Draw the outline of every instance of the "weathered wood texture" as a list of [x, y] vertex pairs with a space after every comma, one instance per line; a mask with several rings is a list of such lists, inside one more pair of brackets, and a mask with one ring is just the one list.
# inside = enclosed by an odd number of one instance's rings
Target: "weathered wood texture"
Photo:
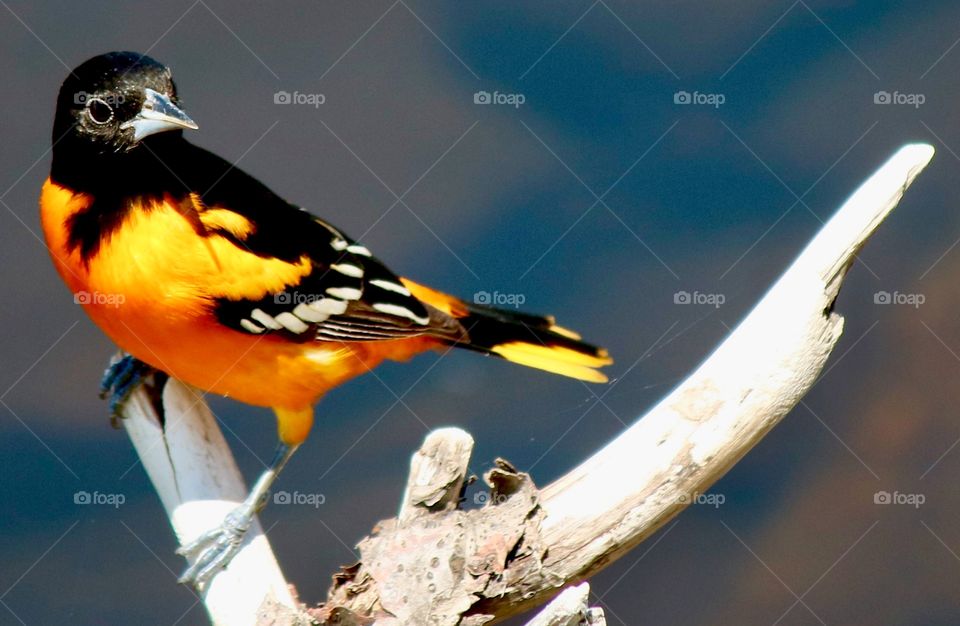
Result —
[[[502, 461], [484, 477], [491, 489], [488, 502], [481, 509], [463, 510], [458, 507], [473, 441], [468, 434], [450, 428], [431, 434], [414, 458], [398, 518], [380, 522], [372, 535], [360, 541], [361, 562], [337, 574], [324, 607], [309, 610], [310, 619], [336, 624], [419, 624], [473, 626], [495, 623], [551, 599], [560, 590], [589, 577], [643, 541], [705, 491], [758, 442], [811, 389], [841, 334], [844, 319], [832, 309], [843, 279], [865, 241], [899, 201], [907, 187], [933, 157], [933, 147], [919, 144], [904, 146], [851, 196], [736, 329], [685, 381], [622, 434], [562, 478], [539, 490], [528, 476]], [[193, 425], [206, 406], [190, 400], [167, 399], [168, 432], [143, 435], [136, 419], [126, 422], [181, 541], [217, 524], [243, 494], [231, 457], [212, 419]], [[259, 617], [264, 624], [303, 624], [309, 614], [274, 608], [292, 602], [260, 529], [226, 572], [218, 576], [205, 600], [216, 624], [248, 624]], [[218, 621], [219, 605], [226, 600], [260, 608], [235, 621]], [[134, 403], [128, 415], [143, 409], [143, 401]]]

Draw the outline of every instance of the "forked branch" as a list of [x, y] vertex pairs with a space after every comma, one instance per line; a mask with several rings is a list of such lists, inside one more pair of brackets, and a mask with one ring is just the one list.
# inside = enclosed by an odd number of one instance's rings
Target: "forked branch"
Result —
[[[933, 147], [918, 143], [903, 147], [852, 195], [729, 337], [678, 387], [617, 438], [567, 474], [541, 490], [526, 475], [502, 461], [485, 477], [492, 490], [486, 507], [465, 511], [458, 508], [473, 440], [464, 432], [447, 428], [430, 435], [413, 461], [399, 517], [379, 523], [375, 534], [360, 541], [361, 562], [337, 574], [325, 607], [305, 613], [296, 609], [263, 534], [252, 533], [247, 547], [214, 582], [204, 600], [215, 624], [295, 624], [310, 619], [339, 623], [489, 625], [546, 602], [563, 588], [586, 579], [643, 541], [714, 483], [798, 403], [815, 382], [842, 332], [843, 318], [832, 310], [842, 282], [858, 251], [933, 156]], [[164, 392], [166, 427], [160, 428], [144, 394], [128, 407], [126, 425], [182, 542], [217, 524], [243, 495], [242, 482], [214, 421], [189, 391], [172, 380]], [[585, 606], [577, 621], [536, 621], [530, 624], [587, 624], [593, 618]]]

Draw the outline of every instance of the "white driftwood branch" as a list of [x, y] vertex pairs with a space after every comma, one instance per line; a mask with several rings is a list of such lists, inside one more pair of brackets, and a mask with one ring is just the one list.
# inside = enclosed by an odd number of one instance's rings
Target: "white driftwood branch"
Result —
[[402, 526], [415, 518], [423, 511], [444, 511], [455, 510], [459, 502], [461, 487], [467, 478], [468, 466], [474, 443], [473, 438], [463, 430], [456, 428], [443, 428], [434, 431], [428, 435], [421, 447], [411, 460], [411, 467], [405, 493], [400, 508], [399, 521]]
[[[494, 623], [549, 600], [560, 589], [591, 576], [645, 539], [707, 489], [758, 442], [811, 388], [841, 335], [843, 319], [832, 310], [843, 279], [856, 254], [934, 154], [931, 145], [916, 144], [903, 147], [853, 194], [737, 328], [683, 383], [621, 435], [568, 474], [539, 491], [528, 477], [502, 461], [485, 477], [492, 490], [491, 501], [479, 510], [457, 510], [472, 444], [469, 435], [450, 428], [431, 435], [413, 459], [399, 518], [379, 523], [377, 533], [359, 543], [362, 562], [336, 575], [327, 603], [315, 617], [344, 625], [374, 622], [381, 626], [424, 623], [472, 626]], [[166, 432], [160, 432], [155, 419], [127, 421], [127, 426], [182, 541], [216, 525], [243, 494], [242, 482], [214, 421], [189, 390], [171, 381], [165, 396]], [[265, 617], [265, 624], [302, 624], [306, 613], [288, 617], [284, 609], [294, 606], [264, 537], [257, 535], [225, 572], [216, 577], [205, 600], [216, 624], [246, 624], [260, 602], [281, 608]], [[140, 391], [126, 413], [130, 417], [153, 412]], [[235, 621], [226, 613], [239, 603], [248, 608]]]
[[867, 239], [900, 200], [907, 187], [932, 158], [934, 151], [930, 145], [908, 145], [898, 151], [847, 200], [784, 274], [714, 353], [690, 376], [629, 429], [574, 470], [543, 490], [543, 505], [547, 512], [542, 531], [552, 551], [544, 566], [589, 574], [648, 536], [688, 503], [694, 494], [705, 492], [807, 393], [816, 380], [842, 331], [843, 318], [832, 310], [844, 276]]
[[[560, 588], [589, 577], [644, 540], [706, 490], [759, 441], [811, 389], [841, 334], [843, 319], [832, 310], [844, 276], [866, 240], [899, 201], [907, 187], [934, 155], [932, 146], [911, 144], [902, 148], [849, 198], [784, 274], [724, 342], [686, 380], [631, 427], [581, 465], [539, 492], [526, 477], [501, 466], [500, 483], [489, 479], [496, 497], [501, 482], [516, 483], [480, 515], [472, 519], [473, 511], [431, 516], [431, 529], [453, 521], [462, 531], [457, 537], [468, 547], [457, 562], [495, 556], [483, 531], [507, 528], [518, 502], [528, 503], [522, 535], [504, 537], [512, 552], [507, 562], [497, 561], [487, 567], [465, 569], [459, 592], [468, 591], [478, 597], [463, 622], [442, 621], [438, 623], [490, 624], [546, 601]], [[381, 574], [387, 567], [368, 568], [368, 557], [401, 556], [398, 546], [421, 529], [399, 530], [388, 522], [381, 522], [378, 534], [360, 543], [362, 565], [332, 589], [327, 606], [348, 607], [359, 615], [395, 615], [393, 607], [377, 602], [376, 594], [403, 595], [402, 581]], [[436, 618], [447, 605], [433, 604]], [[418, 573], [407, 571], [408, 580]]]
[[[171, 378], [163, 389], [164, 422], [163, 427], [145, 388], [137, 389], [125, 407], [123, 423], [145, 469], [159, 495], [181, 546], [219, 524], [230, 511], [241, 503], [247, 493], [244, 482], [214, 417], [196, 391]], [[247, 535], [243, 548], [232, 561], [229, 568], [214, 578], [203, 594], [203, 600], [213, 624], [217, 626], [250, 626], [259, 623], [261, 606], [277, 604], [292, 608], [297, 606], [259, 523], [255, 521]]]
[[524, 626], [605, 626], [606, 622], [602, 609], [588, 607], [589, 584], [584, 582], [579, 585], [566, 589], [555, 598], [532, 620]]
[[[630, 428], [575, 469], [542, 490], [542, 507], [546, 512], [541, 539], [550, 548], [541, 568], [563, 584], [589, 577], [648, 537], [721, 477], [800, 401], [817, 379], [842, 332], [843, 318], [832, 310], [844, 276], [867, 239], [900, 200], [906, 189], [935, 154], [931, 145], [915, 144], [902, 147], [843, 204], [784, 274], [714, 353], [691, 375]], [[502, 598], [492, 599], [484, 610], [499, 615], [505, 603], [515, 606], [538, 602], [549, 592], [546, 577], [541, 590], [527, 582]]]

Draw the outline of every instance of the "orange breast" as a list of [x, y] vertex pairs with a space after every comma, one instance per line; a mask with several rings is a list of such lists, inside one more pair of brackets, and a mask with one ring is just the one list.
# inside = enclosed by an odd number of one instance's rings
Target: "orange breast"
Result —
[[[41, 221], [50, 252], [58, 272], [93, 320], [125, 351], [141, 360], [203, 390], [232, 397], [250, 404], [298, 409], [312, 405], [327, 390], [378, 365], [384, 358], [405, 359], [435, 345], [429, 339], [339, 344], [328, 342], [294, 343], [278, 335], [253, 336], [221, 325], [207, 308], [210, 296], [257, 299], [291, 284], [311, 270], [308, 258], [296, 264], [260, 257], [242, 250], [220, 236], [201, 237], [169, 201], [130, 210], [122, 227], [116, 230], [84, 264], [78, 250], [69, 250], [66, 223], [71, 215], [88, 207], [92, 200], [89, 196], [75, 194], [47, 180], [41, 195]], [[224, 219], [214, 211], [215, 219]]]

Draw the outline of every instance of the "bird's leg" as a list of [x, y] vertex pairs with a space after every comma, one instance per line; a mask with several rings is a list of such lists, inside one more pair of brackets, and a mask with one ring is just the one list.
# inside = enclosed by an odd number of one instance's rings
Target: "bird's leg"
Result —
[[100, 398], [109, 398], [109, 405], [112, 424], [116, 424], [121, 415], [124, 405], [133, 391], [137, 389], [150, 375], [154, 374], [157, 370], [130, 355], [126, 355], [109, 365], [101, 379], [100, 392]]
[[255, 515], [265, 507], [270, 489], [282, 469], [299, 446], [280, 443], [272, 460], [268, 467], [260, 476], [247, 497], [241, 505], [228, 514], [220, 526], [207, 532], [188, 544], [178, 549], [177, 553], [193, 561], [179, 578], [179, 583], [192, 584], [201, 591], [219, 570], [224, 569], [238, 552]]

